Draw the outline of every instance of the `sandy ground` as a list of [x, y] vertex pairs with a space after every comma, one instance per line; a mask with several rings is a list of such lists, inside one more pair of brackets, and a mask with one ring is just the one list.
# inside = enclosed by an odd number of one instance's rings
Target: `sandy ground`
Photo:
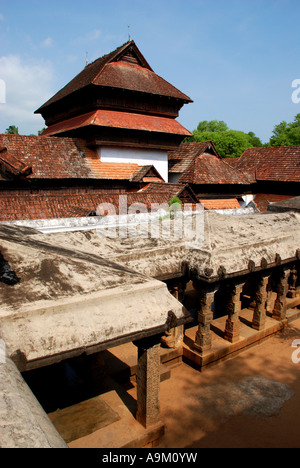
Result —
[[172, 378], [161, 383], [161, 409], [162, 419], [166, 426], [166, 431], [159, 447], [166, 448], [300, 448], [300, 363], [293, 363], [292, 353], [297, 351], [292, 345], [293, 341], [300, 338], [300, 319], [289, 325], [288, 329], [232, 359], [222, 363], [201, 373], [184, 364], [172, 369]]

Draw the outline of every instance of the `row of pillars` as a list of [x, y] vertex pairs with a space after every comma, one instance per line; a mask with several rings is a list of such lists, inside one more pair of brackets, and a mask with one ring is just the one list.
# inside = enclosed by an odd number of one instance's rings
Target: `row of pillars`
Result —
[[[172, 348], [182, 341], [184, 331], [182, 327], [176, 327], [165, 336], [157, 335], [135, 342], [138, 349], [137, 394], [137, 420], [146, 428], [156, 425], [160, 422], [160, 402], [159, 398], [160, 378], [160, 347], [162, 340]], [[219, 284], [205, 286], [199, 289], [200, 307], [198, 318], [199, 323], [194, 346], [197, 351], [203, 353], [209, 351], [212, 345], [212, 339], [210, 327], [213, 320], [213, 305]], [[225, 327], [224, 338], [233, 343], [239, 340], [240, 330], [240, 323], [239, 318], [242, 307], [242, 293], [245, 282], [232, 282], [228, 284], [227, 307], [228, 316]], [[287, 302], [287, 296], [294, 297], [300, 292], [296, 289], [297, 276], [297, 269], [281, 269], [277, 284], [277, 294], [272, 313], [273, 318], [279, 321], [286, 319]], [[268, 305], [269, 293], [268, 288], [270, 275], [267, 271], [256, 276], [256, 282], [255, 303], [253, 315], [252, 327], [257, 330], [262, 330], [265, 326]], [[175, 285], [171, 291], [178, 300], [182, 301], [184, 292], [182, 284]]]
[[[213, 312], [215, 299], [215, 295], [220, 285], [216, 283], [217, 284], [209, 285], [204, 290], [203, 287], [199, 290], [200, 302], [200, 309], [198, 315], [198, 320], [199, 324], [196, 334], [194, 346], [197, 351], [201, 353], [207, 352], [211, 349], [212, 339], [210, 328], [213, 318]], [[226, 308], [228, 315], [226, 322], [224, 334], [224, 339], [232, 343], [238, 342], [240, 335], [240, 322], [239, 318], [242, 308], [242, 294], [245, 283], [236, 281], [227, 284], [228, 291]], [[287, 296], [294, 297], [297, 293], [296, 283], [297, 281], [297, 268], [287, 269], [282, 268], [278, 277], [276, 289], [276, 297], [272, 312], [272, 318], [278, 321], [286, 319], [287, 301]], [[266, 271], [256, 275], [256, 285], [254, 298], [254, 308], [252, 324], [252, 328], [259, 331], [265, 328], [266, 319], [269, 308], [270, 293], [269, 288], [270, 274]], [[196, 288], [200, 286], [196, 284]]]

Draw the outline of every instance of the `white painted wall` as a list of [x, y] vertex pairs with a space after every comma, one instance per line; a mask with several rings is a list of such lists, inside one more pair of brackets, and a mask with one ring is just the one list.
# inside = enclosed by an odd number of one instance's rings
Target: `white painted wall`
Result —
[[166, 183], [168, 180], [168, 155], [167, 151], [159, 150], [155, 150], [122, 148], [102, 147], [98, 147], [97, 150], [99, 156], [102, 162], [119, 163], [134, 163], [142, 166], [147, 165], [153, 165], [159, 173]]

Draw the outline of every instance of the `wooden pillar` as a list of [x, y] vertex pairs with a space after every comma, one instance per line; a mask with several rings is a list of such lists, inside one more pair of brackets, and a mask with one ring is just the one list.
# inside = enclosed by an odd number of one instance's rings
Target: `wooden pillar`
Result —
[[240, 337], [240, 324], [239, 317], [241, 310], [241, 295], [244, 284], [235, 284], [229, 285], [229, 298], [227, 303], [227, 307], [228, 317], [226, 321], [225, 331], [224, 336], [225, 339], [232, 343], [239, 341]]
[[289, 286], [288, 283], [288, 279], [290, 271], [282, 269], [280, 275], [279, 280], [277, 286], [277, 295], [274, 306], [272, 317], [277, 320], [280, 321], [285, 319], [286, 317], [287, 303], [286, 299]]
[[136, 420], [146, 428], [158, 424], [160, 421], [160, 400], [159, 396], [160, 388], [160, 344], [161, 336], [159, 335], [135, 342], [134, 344], [138, 347], [138, 359], [137, 382], [137, 409]]
[[213, 319], [213, 311], [214, 297], [217, 290], [219, 286], [213, 286], [209, 285], [211, 286], [206, 286], [206, 290], [199, 291], [200, 307], [198, 314], [198, 320], [199, 324], [198, 329], [196, 333], [194, 347], [199, 353], [204, 353], [210, 350], [212, 345], [212, 340], [210, 326]]
[[257, 283], [257, 289], [255, 295], [255, 307], [253, 316], [252, 327], [256, 330], [261, 330], [265, 328], [266, 316], [267, 311], [268, 291], [269, 276], [259, 275]]

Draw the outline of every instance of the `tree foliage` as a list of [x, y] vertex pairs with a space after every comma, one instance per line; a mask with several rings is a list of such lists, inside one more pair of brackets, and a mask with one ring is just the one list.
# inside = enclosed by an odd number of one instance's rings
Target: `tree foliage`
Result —
[[289, 123], [283, 121], [274, 127], [273, 135], [270, 139], [270, 146], [287, 146], [300, 145], [300, 114], [297, 114], [295, 117], [293, 122]]
[[199, 122], [198, 126], [197, 127], [197, 131], [202, 132], [220, 132], [229, 130], [229, 129], [227, 125], [224, 121], [211, 120], [213, 121], [205, 121]]
[[5, 134], [19, 134], [18, 127], [15, 126], [15, 125], [11, 125], [6, 129]]
[[197, 129], [193, 131], [193, 136], [185, 141], [196, 141], [201, 142], [208, 141], [212, 141], [215, 145], [219, 153], [222, 157], [229, 158], [239, 157], [248, 147], [254, 147], [263, 146], [263, 145], [259, 138], [252, 132], [246, 133], [236, 130], [231, 130], [224, 121], [212, 120], [214, 121], [205, 121], [199, 122]]

